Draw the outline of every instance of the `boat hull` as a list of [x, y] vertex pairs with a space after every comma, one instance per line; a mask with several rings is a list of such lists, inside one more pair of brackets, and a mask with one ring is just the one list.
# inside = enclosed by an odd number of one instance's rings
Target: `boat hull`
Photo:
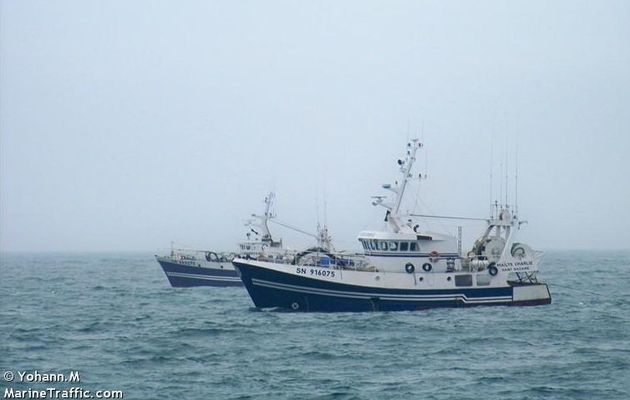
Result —
[[243, 286], [242, 282], [233, 268], [230, 262], [206, 262], [204, 266], [190, 265], [180, 263], [168, 258], [157, 257], [157, 260], [167, 277], [172, 287], [187, 287], [210, 286], [218, 287], [233, 286]]
[[236, 260], [233, 263], [239, 274], [256, 307], [261, 308], [281, 308], [298, 311], [341, 312], [358, 311], [397, 311], [418, 310], [442, 307], [465, 307], [485, 305], [499, 305], [524, 306], [550, 304], [551, 298], [546, 284], [532, 284], [515, 286], [509, 285], [501, 287], [436, 289], [391, 288], [359, 285], [337, 281], [327, 281], [293, 273], [289, 271], [266, 267], [261, 263]]

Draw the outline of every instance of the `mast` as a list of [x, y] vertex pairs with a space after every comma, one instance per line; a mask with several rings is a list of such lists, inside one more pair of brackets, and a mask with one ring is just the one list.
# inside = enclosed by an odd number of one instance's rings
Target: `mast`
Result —
[[273, 242], [271, 234], [268, 225], [268, 221], [275, 217], [273, 213], [272, 206], [275, 198], [275, 194], [271, 191], [265, 198], [265, 210], [263, 215], [252, 214], [252, 217], [256, 218], [260, 221], [255, 225], [261, 229], [262, 236], [261, 239], [263, 241]]
[[399, 213], [403, 197], [409, 181], [412, 177], [411, 170], [416, 159], [417, 150], [424, 145], [416, 138], [407, 143], [407, 154], [405, 160], [399, 159], [397, 160], [402, 176], [402, 180], [400, 184], [396, 181], [394, 185], [388, 184], [381, 185], [383, 188], [394, 192], [396, 196], [393, 203], [383, 203], [383, 196], [376, 196], [373, 205], [380, 205], [384, 207], [388, 210], [385, 218], [394, 232], [400, 232], [406, 226], [402, 222]]
[[[399, 159], [398, 162], [400, 166], [400, 171], [402, 172], [403, 176], [402, 182], [397, 192], [397, 196], [395, 200], [394, 206], [391, 211], [393, 215], [398, 215], [400, 207], [408, 182], [411, 177], [410, 171], [416, 159], [415, 157], [417, 150], [423, 145], [416, 139], [412, 139], [408, 146], [412, 149], [407, 151], [407, 157], [405, 161]], [[413, 143], [413, 146], [410, 144]]]

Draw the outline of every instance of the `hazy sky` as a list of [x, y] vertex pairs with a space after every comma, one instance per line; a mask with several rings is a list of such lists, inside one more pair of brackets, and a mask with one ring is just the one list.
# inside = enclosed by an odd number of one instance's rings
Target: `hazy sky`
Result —
[[[250, 213], [262, 211], [262, 200], [268, 190], [276, 190], [278, 219], [312, 231], [325, 218], [339, 247], [359, 247], [355, 237], [360, 230], [382, 227], [383, 210], [372, 206], [370, 196], [384, 193], [379, 185], [398, 179], [397, 160], [409, 136], [420, 136], [427, 145], [417, 165], [430, 179], [412, 187], [407, 208], [443, 214], [487, 216], [491, 195], [489, 172], [494, 164], [494, 198], [500, 194], [499, 175], [507, 154], [512, 198], [516, 146], [519, 159], [519, 209], [529, 222], [523, 233], [532, 246], [539, 248], [630, 248], [630, 2], [626, 1], [153, 1], [2, 1], [0, 7], [0, 250], [151, 250], [168, 247], [171, 241], [203, 248], [233, 249], [246, 230], [243, 224]], [[308, 238], [272, 225], [272, 229], [294, 248], [309, 243]], [[465, 227], [466, 238], [479, 232], [479, 224]], [[428, 228], [441, 229], [434, 221]]]

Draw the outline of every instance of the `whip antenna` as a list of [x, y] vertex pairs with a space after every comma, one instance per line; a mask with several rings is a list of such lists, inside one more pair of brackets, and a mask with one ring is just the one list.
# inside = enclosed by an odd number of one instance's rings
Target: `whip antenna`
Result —
[[518, 214], [518, 137], [517, 135], [515, 154], [515, 212], [517, 216]]

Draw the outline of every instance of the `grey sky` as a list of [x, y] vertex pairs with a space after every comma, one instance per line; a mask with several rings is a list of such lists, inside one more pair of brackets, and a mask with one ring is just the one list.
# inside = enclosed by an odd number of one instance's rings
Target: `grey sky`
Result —
[[[512, 176], [516, 143], [519, 149], [519, 204], [530, 245], [540, 248], [630, 248], [630, 166], [630, 1], [529, 1], [443, 1], [269, 2], [245, 1], [0, 1], [0, 250], [153, 250], [168, 246], [171, 240], [197, 247], [231, 249], [244, 233], [247, 214], [260, 211], [266, 191], [276, 190], [278, 218], [312, 231], [327, 202], [327, 222], [340, 247], [358, 247], [357, 231], [381, 227], [383, 211], [370, 205], [370, 196], [383, 193], [379, 185], [397, 179], [396, 160], [409, 136], [421, 136], [427, 145], [417, 169], [427, 169], [430, 179], [422, 183], [417, 210], [485, 217], [489, 210], [491, 150], [496, 178], [508, 147]], [[273, 230], [295, 247], [307, 243], [309, 239], [278, 228]]]

